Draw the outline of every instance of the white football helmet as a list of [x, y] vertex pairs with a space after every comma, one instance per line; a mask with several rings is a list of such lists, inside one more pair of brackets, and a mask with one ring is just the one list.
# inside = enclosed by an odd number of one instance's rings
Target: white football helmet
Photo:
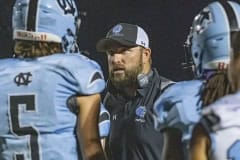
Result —
[[200, 12], [194, 19], [186, 43], [191, 54], [193, 62], [195, 66], [195, 71], [198, 78], [202, 77], [205, 71], [210, 70], [214, 70], [223, 69], [227, 68], [230, 59], [231, 43], [231, 32], [239, 30], [240, 22], [240, 4], [236, 2], [230, 1], [217, 1], [211, 3]]
[[13, 11], [12, 23], [13, 29], [13, 39], [16, 40], [44, 41], [49, 42], [63, 43], [62, 44], [64, 52], [71, 52], [77, 49], [74, 47], [77, 47], [76, 34], [79, 28], [81, 20], [80, 21], [78, 7], [74, 0], [16, 0]]

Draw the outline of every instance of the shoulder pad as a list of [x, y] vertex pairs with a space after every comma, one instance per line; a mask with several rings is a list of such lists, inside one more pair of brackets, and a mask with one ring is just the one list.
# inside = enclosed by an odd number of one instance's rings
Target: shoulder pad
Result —
[[51, 55], [55, 57], [51, 59], [56, 61], [58, 62], [51, 62], [55, 65], [59, 67], [63, 68], [71, 74], [74, 78], [78, 84], [79, 91], [82, 92], [79, 94], [87, 95], [92, 94], [99, 93], [103, 91], [105, 87], [105, 82], [102, 70], [99, 64], [83, 55], [79, 54], [60, 54], [56, 55]]
[[203, 120], [201, 122], [207, 130], [212, 131], [214, 131], [226, 128], [233, 127], [240, 127], [240, 104], [239, 106], [240, 98], [240, 93], [235, 94], [229, 95], [228, 95], [218, 100], [214, 103], [204, 108], [202, 111]]
[[157, 114], [158, 122], [162, 125], [158, 125], [156, 126], [161, 126], [161, 128], [171, 127], [178, 128], [184, 131], [186, 127], [191, 124], [196, 123], [199, 119], [200, 101], [200, 92], [202, 85], [202, 81], [196, 80], [191, 80], [193, 81], [188, 81], [178, 82], [174, 84], [165, 90], [159, 98], [154, 105], [154, 109], [156, 116]]

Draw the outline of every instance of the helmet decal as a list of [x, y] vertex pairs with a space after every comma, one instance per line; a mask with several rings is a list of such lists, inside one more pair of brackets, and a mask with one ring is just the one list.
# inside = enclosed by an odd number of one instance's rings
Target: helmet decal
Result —
[[199, 15], [196, 16], [194, 22], [193, 26], [193, 30], [194, 30], [199, 34], [203, 32], [205, 30], [206, 30], [210, 22], [211, 23], [213, 21], [212, 18], [212, 14], [207, 6], [206, 8], [205, 8], [201, 11]]
[[72, 14], [74, 17], [76, 10], [76, 9], [74, 5], [73, 0], [57, 0], [57, 4], [58, 3], [60, 8], [64, 11], [64, 14]]
[[232, 1], [216, 1], [211, 3], [206, 7], [197, 15], [194, 18], [190, 32], [185, 43], [187, 47], [186, 51], [190, 51], [190, 54], [195, 67], [196, 76], [200, 78], [203, 76], [205, 71], [212, 70], [226, 69], [228, 65], [230, 59], [231, 43], [231, 32], [239, 29], [240, 19], [240, 4], [236, 2]]

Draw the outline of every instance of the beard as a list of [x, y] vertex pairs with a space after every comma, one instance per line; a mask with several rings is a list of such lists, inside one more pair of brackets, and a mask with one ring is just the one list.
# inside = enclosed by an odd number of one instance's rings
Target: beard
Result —
[[124, 69], [124, 73], [120, 75], [115, 75], [113, 71], [110, 71], [109, 78], [110, 81], [116, 89], [120, 90], [124, 90], [126, 88], [131, 87], [129, 88], [136, 87], [137, 87], [138, 83], [137, 82], [137, 76], [142, 72], [143, 68], [143, 64], [139, 59], [139, 63], [133, 67], [129, 69]]

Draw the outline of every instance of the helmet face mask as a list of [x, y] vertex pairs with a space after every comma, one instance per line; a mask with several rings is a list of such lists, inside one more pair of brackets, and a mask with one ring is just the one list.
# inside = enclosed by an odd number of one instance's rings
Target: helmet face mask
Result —
[[184, 48], [184, 62], [182, 64], [183, 69], [186, 70], [191, 69], [192, 72], [195, 73], [195, 64], [194, 66], [193, 61], [191, 53], [191, 44], [190, 42], [192, 37], [191, 33], [193, 32], [191, 32], [192, 28], [190, 28], [190, 32], [188, 36], [186, 41], [185, 42], [183, 46]]
[[[233, 28], [230, 21], [225, 6], [226, 5], [232, 9], [234, 15], [239, 15], [240, 11], [240, 5], [235, 2], [231, 2], [216, 2], [211, 3], [206, 7], [194, 18], [191, 29], [186, 42], [187, 42], [188, 50], [190, 50], [192, 59], [195, 66], [196, 72], [196, 76], [200, 78], [202, 77], [205, 71], [212, 70], [226, 69], [228, 65], [231, 47], [231, 33], [234, 29], [239, 28], [238, 25]], [[239, 22], [239, 19], [236, 18], [236, 21]], [[223, 5], [222, 3], [227, 3]]]
[[[79, 28], [80, 23], [79, 22], [78, 10], [74, 0], [38, 0], [34, 1], [30, 0], [16, 0], [13, 11], [12, 23], [14, 32], [13, 35], [13, 39], [16, 40], [45, 41], [48, 42], [62, 43], [63, 48], [64, 52], [72, 52], [78, 50], [76, 39], [76, 33]], [[71, 34], [68, 33], [71, 32]]]

